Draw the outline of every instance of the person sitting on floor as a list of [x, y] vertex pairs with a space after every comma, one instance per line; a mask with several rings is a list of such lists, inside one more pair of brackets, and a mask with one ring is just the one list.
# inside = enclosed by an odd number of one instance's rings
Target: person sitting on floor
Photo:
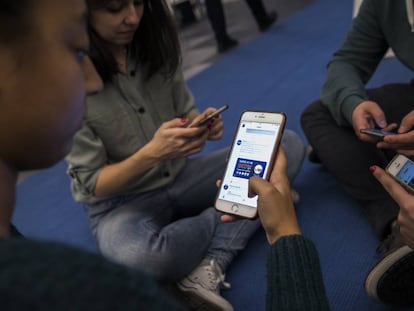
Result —
[[[226, 164], [227, 148], [198, 157], [187, 158], [200, 152], [207, 140], [219, 140], [223, 134], [223, 122], [221, 116], [206, 125], [195, 127], [190, 126], [216, 109], [211, 107], [200, 113], [194, 104], [194, 100], [184, 81], [180, 67], [180, 51], [176, 29], [165, 0], [87, 0], [89, 11], [89, 28], [91, 39], [91, 57], [105, 84], [103, 91], [87, 98], [87, 111], [82, 129], [76, 134], [73, 147], [68, 157], [72, 193], [76, 201], [85, 204], [94, 236], [101, 254], [112, 260], [145, 271], [161, 282], [175, 284], [183, 297], [188, 298], [190, 307], [216, 308], [229, 311], [233, 307], [219, 294], [225, 272], [235, 256], [242, 250], [260, 225], [258, 221], [242, 221], [235, 223], [222, 223], [212, 206], [216, 195], [215, 180], [222, 176]], [[300, 169], [306, 149], [296, 133], [286, 130], [282, 142], [289, 157], [289, 177], [293, 178]], [[212, 286], [208, 285], [211, 273], [218, 281]]]
[[[338, 179], [348, 193], [360, 202], [381, 243], [378, 250], [383, 252], [383, 257], [368, 274], [365, 283], [367, 294], [383, 303], [413, 305], [414, 277], [411, 272], [414, 262], [413, 252], [399, 252], [405, 246], [398, 243], [401, 239], [396, 220], [400, 209], [397, 204], [368, 171], [368, 167], [374, 164], [384, 167], [397, 152], [413, 156], [414, 136], [414, 82], [389, 84], [373, 89], [366, 90], [365, 85], [373, 74], [389, 48], [391, 48], [399, 60], [410, 69], [414, 70], [414, 35], [414, 13], [412, 1], [374, 0], [364, 0], [343, 45], [336, 51], [328, 66], [327, 78], [322, 90], [321, 100], [309, 105], [302, 114], [301, 121], [303, 129], [313, 150], [310, 154], [310, 160], [319, 161]], [[388, 135], [382, 140], [359, 132], [367, 128], [380, 128], [386, 130], [396, 130], [397, 135]], [[396, 272], [399, 278], [397, 283], [395, 276]]]

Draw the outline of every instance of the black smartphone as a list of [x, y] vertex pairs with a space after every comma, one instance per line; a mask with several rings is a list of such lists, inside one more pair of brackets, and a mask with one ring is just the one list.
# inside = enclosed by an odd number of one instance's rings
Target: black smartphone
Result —
[[382, 138], [385, 136], [390, 135], [395, 135], [398, 133], [386, 131], [379, 129], [373, 128], [371, 129], [361, 129], [360, 131], [361, 133]]
[[229, 106], [228, 105], [224, 105], [212, 113], [208, 115], [204, 118], [200, 120], [194, 124], [189, 127], [197, 127], [201, 126], [205, 124], [210, 120], [216, 117], [221, 113], [229, 108]]

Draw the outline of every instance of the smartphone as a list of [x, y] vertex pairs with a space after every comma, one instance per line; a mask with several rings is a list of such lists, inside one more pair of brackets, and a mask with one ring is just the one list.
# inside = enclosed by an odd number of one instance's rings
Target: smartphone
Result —
[[197, 127], [201, 126], [205, 124], [210, 120], [216, 117], [221, 113], [229, 108], [229, 106], [228, 105], [224, 105], [216, 110], [212, 113], [208, 115], [204, 118], [200, 120], [194, 124], [189, 127]]
[[284, 113], [257, 111], [244, 111], [240, 118], [227, 162], [227, 166], [215, 202], [215, 208], [219, 211], [240, 216], [247, 218], [254, 218], [257, 214], [257, 196], [250, 198], [248, 196], [248, 186], [249, 178], [253, 176], [257, 176], [268, 180], [273, 167], [273, 163], [279, 146], [281, 141], [286, 121], [286, 117]]
[[391, 161], [387, 166], [385, 170], [388, 174], [395, 178], [400, 184], [410, 192], [414, 194], [414, 162], [410, 160], [410, 159], [403, 155], [397, 154]]
[[373, 128], [371, 129], [361, 129], [360, 132], [364, 134], [365, 134], [382, 138], [387, 135], [394, 135], [397, 133], [393, 132], [384, 131], [380, 129]]

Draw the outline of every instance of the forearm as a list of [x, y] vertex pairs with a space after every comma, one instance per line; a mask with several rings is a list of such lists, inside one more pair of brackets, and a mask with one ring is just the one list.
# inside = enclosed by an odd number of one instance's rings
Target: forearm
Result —
[[359, 103], [368, 99], [368, 96], [365, 89], [365, 84], [358, 72], [353, 66], [342, 61], [336, 61], [338, 62], [331, 63], [328, 69], [327, 79], [322, 89], [321, 100], [324, 105], [328, 108], [336, 121], [340, 125], [352, 124], [352, 112]]
[[366, 0], [362, 5], [358, 15], [354, 20], [351, 28], [342, 46], [337, 50], [328, 66], [327, 75], [327, 79], [323, 87], [321, 98], [323, 102], [331, 111], [338, 124], [344, 125], [351, 122], [351, 114], [356, 105], [363, 101], [368, 99], [365, 89], [365, 85], [373, 74], [388, 48], [388, 43], [384, 36], [381, 26], [375, 13], [377, 4], [375, 0]]
[[162, 160], [157, 155], [157, 153], [152, 151], [151, 146], [148, 144], [131, 156], [120, 162], [108, 165], [103, 168], [99, 174], [94, 191], [94, 195], [98, 197], [102, 197], [114, 195], [124, 192], [132, 184], [138, 180], [148, 171], [159, 164]]

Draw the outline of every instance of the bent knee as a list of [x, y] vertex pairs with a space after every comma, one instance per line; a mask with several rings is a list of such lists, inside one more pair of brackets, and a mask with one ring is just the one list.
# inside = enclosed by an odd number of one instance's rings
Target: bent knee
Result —
[[160, 282], [170, 282], [177, 281], [189, 273], [188, 269], [184, 263], [183, 265], [183, 259], [178, 257], [173, 251], [168, 253], [159, 251], [158, 249], [148, 249], [148, 245], [138, 245], [141, 243], [137, 242], [132, 245], [117, 245], [116, 248], [101, 248], [101, 251], [104, 256], [114, 261], [130, 268], [142, 271], [148, 274]]
[[301, 122], [302, 128], [306, 128], [307, 124], [312, 123], [313, 119], [316, 117], [320, 117], [326, 113], [330, 114], [330, 113], [327, 107], [323, 105], [322, 101], [318, 100], [317, 100], [306, 107], [301, 114], [300, 120]]

